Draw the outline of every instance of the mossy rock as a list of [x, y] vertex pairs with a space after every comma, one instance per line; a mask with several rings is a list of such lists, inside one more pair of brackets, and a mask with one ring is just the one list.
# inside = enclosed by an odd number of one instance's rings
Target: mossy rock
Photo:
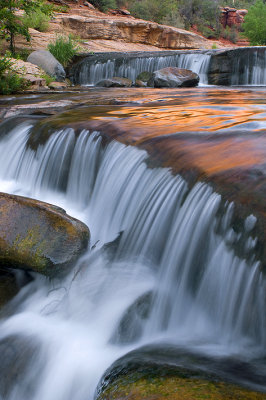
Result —
[[152, 73], [147, 71], [142, 71], [136, 78], [136, 86], [147, 86], [147, 82], [152, 79]]
[[67, 215], [63, 209], [46, 203], [24, 197], [0, 193], [0, 267], [8, 267], [24, 269], [29, 269], [51, 277], [68, 269], [83, 251], [87, 248], [90, 236], [89, 230], [85, 224]]
[[162, 376], [147, 375], [143, 376], [135, 372], [120, 376], [113, 381], [98, 395], [97, 400], [158, 400], [162, 399], [175, 400], [248, 400], [266, 400], [266, 394], [261, 393], [248, 390], [238, 386], [222, 382], [210, 381], [206, 379], [199, 379], [197, 376], [193, 377], [188, 377], [181, 373], [176, 375]]

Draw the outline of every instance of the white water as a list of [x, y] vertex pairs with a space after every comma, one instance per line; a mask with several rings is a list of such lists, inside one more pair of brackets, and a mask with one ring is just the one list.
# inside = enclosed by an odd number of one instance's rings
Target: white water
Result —
[[199, 75], [200, 79], [200, 84], [207, 84], [208, 82], [207, 74], [211, 55], [199, 53], [190, 53], [186, 54], [178, 54], [166, 56], [142, 57], [123, 59], [121, 63], [114, 59], [107, 60], [106, 62], [96, 61], [94, 63], [90, 63], [90, 59], [85, 60], [81, 63], [79, 68], [76, 72], [75, 78], [81, 85], [93, 85], [103, 79], [111, 78], [115, 76], [128, 78], [135, 82], [137, 75], [144, 71], [153, 72], [160, 69], [168, 67], [177, 67], [191, 70]]
[[266, 51], [265, 47], [263, 52], [261, 47], [261, 51], [254, 49], [250, 51], [243, 51], [243, 54], [240, 53], [233, 59], [232, 66], [231, 85], [241, 85], [262, 86], [266, 86]]
[[[197, 348], [205, 353], [217, 355], [230, 355], [247, 360], [266, 354], [265, 281], [256, 261], [248, 263], [234, 254], [232, 246], [239, 238], [230, 226], [233, 204], [222, 206], [220, 196], [204, 183], [198, 183], [189, 191], [186, 182], [179, 176], [173, 177], [168, 169], [148, 169], [145, 163], [147, 153], [115, 142], [103, 146], [100, 133], [82, 131], [77, 140], [72, 129], [61, 130], [52, 135], [45, 145], [39, 146], [36, 152], [27, 148], [26, 143], [31, 127], [27, 123], [17, 126], [0, 140], [0, 190], [34, 197], [63, 206], [68, 212], [84, 221], [91, 228], [93, 250], [84, 255], [65, 281], [51, 282], [36, 275], [34, 281], [23, 288], [13, 302], [12, 312], [1, 319], [0, 342], [10, 337], [14, 360], [23, 358], [27, 349], [36, 348], [28, 366], [4, 393], [0, 384], [0, 392], [5, 400], [92, 400], [98, 382], [105, 369], [120, 356], [141, 345], [161, 341]], [[119, 323], [125, 312], [141, 296], [151, 292], [153, 296], [151, 312], [147, 319], [139, 318], [136, 311], [133, 319], [138, 320], [139, 335], [135, 340], [117, 335]], [[102, 245], [117, 238], [119, 232], [123, 232], [116, 249], [111, 252]], [[11, 368], [5, 367], [6, 359], [3, 355], [1, 374], [8, 376]], [[246, 222], [247, 230], [256, 221], [252, 216]], [[15, 337], [21, 340], [18, 350], [12, 341]], [[247, 251], [254, 245], [250, 237], [247, 241]], [[217, 213], [221, 207], [223, 214]]]

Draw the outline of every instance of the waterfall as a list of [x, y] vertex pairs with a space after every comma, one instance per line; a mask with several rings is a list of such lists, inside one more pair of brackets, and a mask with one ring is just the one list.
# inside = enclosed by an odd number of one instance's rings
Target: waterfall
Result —
[[[152, 168], [147, 167], [148, 154], [144, 151], [114, 141], [108, 142], [97, 132], [82, 131], [77, 133], [71, 128], [56, 130], [38, 146], [31, 146], [31, 137], [36, 121], [15, 124], [0, 141], [0, 180], [1, 190], [37, 198], [62, 206], [71, 214], [86, 222], [91, 230], [93, 248], [81, 258], [68, 277], [61, 281], [49, 281], [35, 274], [33, 281], [23, 288], [12, 302], [0, 322], [1, 366], [0, 395], [7, 400], [71, 400], [92, 399], [98, 382], [105, 369], [119, 357], [141, 345], [162, 341], [179, 345], [185, 343], [209, 354], [232, 356], [247, 360], [266, 355], [265, 327], [266, 283], [258, 261], [235, 253], [234, 248], [241, 234], [234, 231], [231, 222], [234, 204], [222, 202], [221, 196], [205, 183], [197, 183], [190, 189], [184, 179], [165, 168]], [[256, 222], [255, 216], [250, 216], [246, 221], [246, 248], [249, 252], [256, 241], [248, 235], [250, 225]], [[143, 300], [148, 310], [145, 317], [138, 314], [138, 305]], [[129, 328], [123, 325], [125, 314], [129, 319]], [[13, 373], [12, 364], [17, 366]]]
[[266, 47], [257, 49], [253, 47], [252, 51], [247, 51], [246, 52], [244, 48], [243, 51], [239, 51], [236, 56], [232, 58], [232, 64], [231, 85], [262, 85], [266, 86]]
[[74, 68], [74, 81], [82, 85], [93, 85], [102, 79], [111, 78], [115, 76], [129, 78], [134, 82], [139, 73], [146, 71], [150, 72], [167, 67], [177, 67], [191, 70], [200, 76], [200, 83], [204, 84], [208, 83], [207, 75], [209, 62], [211, 55], [207, 52], [196, 52], [192, 53], [172, 52], [166, 55], [157, 52], [153, 55], [147, 56], [143, 54], [140, 56], [133, 53], [131, 57], [125, 56], [108, 54], [110, 58], [99, 56], [89, 57], [85, 59]]
[[[266, 47], [251, 47], [226, 50], [192, 51], [183, 52], [179, 51], [144, 53], [131, 53], [123, 55], [118, 53], [104, 55], [100, 54], [88, 57], [83, 60], [74, 67], [72, 73], [74, 83], [85, 85], [94, 85], [100, 80], [117, 76], [129, 78], [134, 82], [137, 76], [140, 72], [147, 71], [152, 72], [159, 69], [167, 67], [177, 67], [191, 70], [199, 75], [200, 79], [200, 84], [207, 85], [208, 83], [222, 85], [266, 85]], [[210, 75], [215, 74], [215, 78]]]

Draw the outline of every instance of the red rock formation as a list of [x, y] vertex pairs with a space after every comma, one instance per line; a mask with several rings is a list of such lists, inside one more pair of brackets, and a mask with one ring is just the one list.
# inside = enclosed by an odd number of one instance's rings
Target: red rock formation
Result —
[[238, 9], [228, 7], [225, 7], [221, 8], [221, 23], [225, 29], [228, 25], [231, 29], [231, 27], [235, 27], [239, 30], [240, 27], [244, 20], [244, 16], [246, 15], [248, 11], [244, 9], [236, 10]]

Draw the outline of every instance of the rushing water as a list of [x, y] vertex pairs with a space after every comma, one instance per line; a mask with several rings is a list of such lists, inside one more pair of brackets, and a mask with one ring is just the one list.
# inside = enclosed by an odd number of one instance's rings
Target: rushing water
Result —
[[186, 54], [180, 52], [176, 54], [160, 55], [158, 52], [156, 56], [152, 55], [149, 57], [138, 57], [126, 58], [128, 57], [121, 58], [121, 56], [116, 58], [111, 55], [109, 59], [102, 60], [96, 56], [95, 60], [90, 58], [85, 59], [76, 70], [75, 73], [74, 80], [80, 84], [94, 85], [102, 79], [111, 78], [115, 76], [128, 78], [135, 82], [137, 75], [144, 71], [152, 72], [156, 70], [168, 67], [176, 67], [188, 69], [199, 74], [201, 84], [208, 84], [207, 72], [211, 55], [207, 52], [199, 53], [191, 53], [187, 52]]
[[[254, 47], [225, 50], [193, 51], [189, 51], [183, 52], [179, 51], [165, 52], [153, 52], [147, 55], [137, 53], [127, 54], [119, 53], [104, 55], [100, 53], [86, 58], [73, 67], [73, 80], [76, 84], [87, 85], [94, 85], [101, 80], [115, 76], [128, 78], [135, 82], [137, 75], [144, 71], [152, 72], [167, 67], [175, 67], [188, 69], [198, 74], [200, 78], [200, 85], [206, 85], [214, 80], [210, 75], [214, 72], [216, 84], [239, 85], [251, 86], [261, 85], [266, 86], [266, 47]], [[216, 77], [220, 75], [220, 79]]]
[[[77, 136], [71, 127], [55, 131], [46, 142], [32, 150], [27, 140], [36, 121], [30, 122], [17, 123], [0, 141], [1, 166], [0, 175], [1, 190], [29, 196], [63, 206], [70, 214], [79, 218], [89, 226], [92, 234], [92, 249], [87, 252], [63, 281], [49, 281], [33, 273], [34, 280], [21, 290], [2, 317], [0, 330], [1, 364], [0, 397], [9, 400], [69, 400], [89, 400], [93, 398], [99, 379], [112, 362], [129, 351], [146, 344], [159, 343], [187, 346], [210, 356], [221, 357], [228, 356], [252, 363], [254, 359], [266, 356], [265, 279], [255, 258], [249, 261], [234, 252], [234, 244], [239, 238], [230, 225], [234, 204], [223, 203], [220, 195], [205, 183], [197, 183], [190, 189], [184, 179], [165, 168], [149, 168], [146, 163], [148, 156], [146, 152], [114, 141], [106, 143], [99, 132], [82, 130]], [[251, 215], [246, 222], [246, 248], [250, 251], [256, 242], [248, 233], [257, 220]], [[138, 303], [142, 301], [146, 310], [145, 316], [139, 312]], [[258, 387], [265, 390], [265, 384]]]

